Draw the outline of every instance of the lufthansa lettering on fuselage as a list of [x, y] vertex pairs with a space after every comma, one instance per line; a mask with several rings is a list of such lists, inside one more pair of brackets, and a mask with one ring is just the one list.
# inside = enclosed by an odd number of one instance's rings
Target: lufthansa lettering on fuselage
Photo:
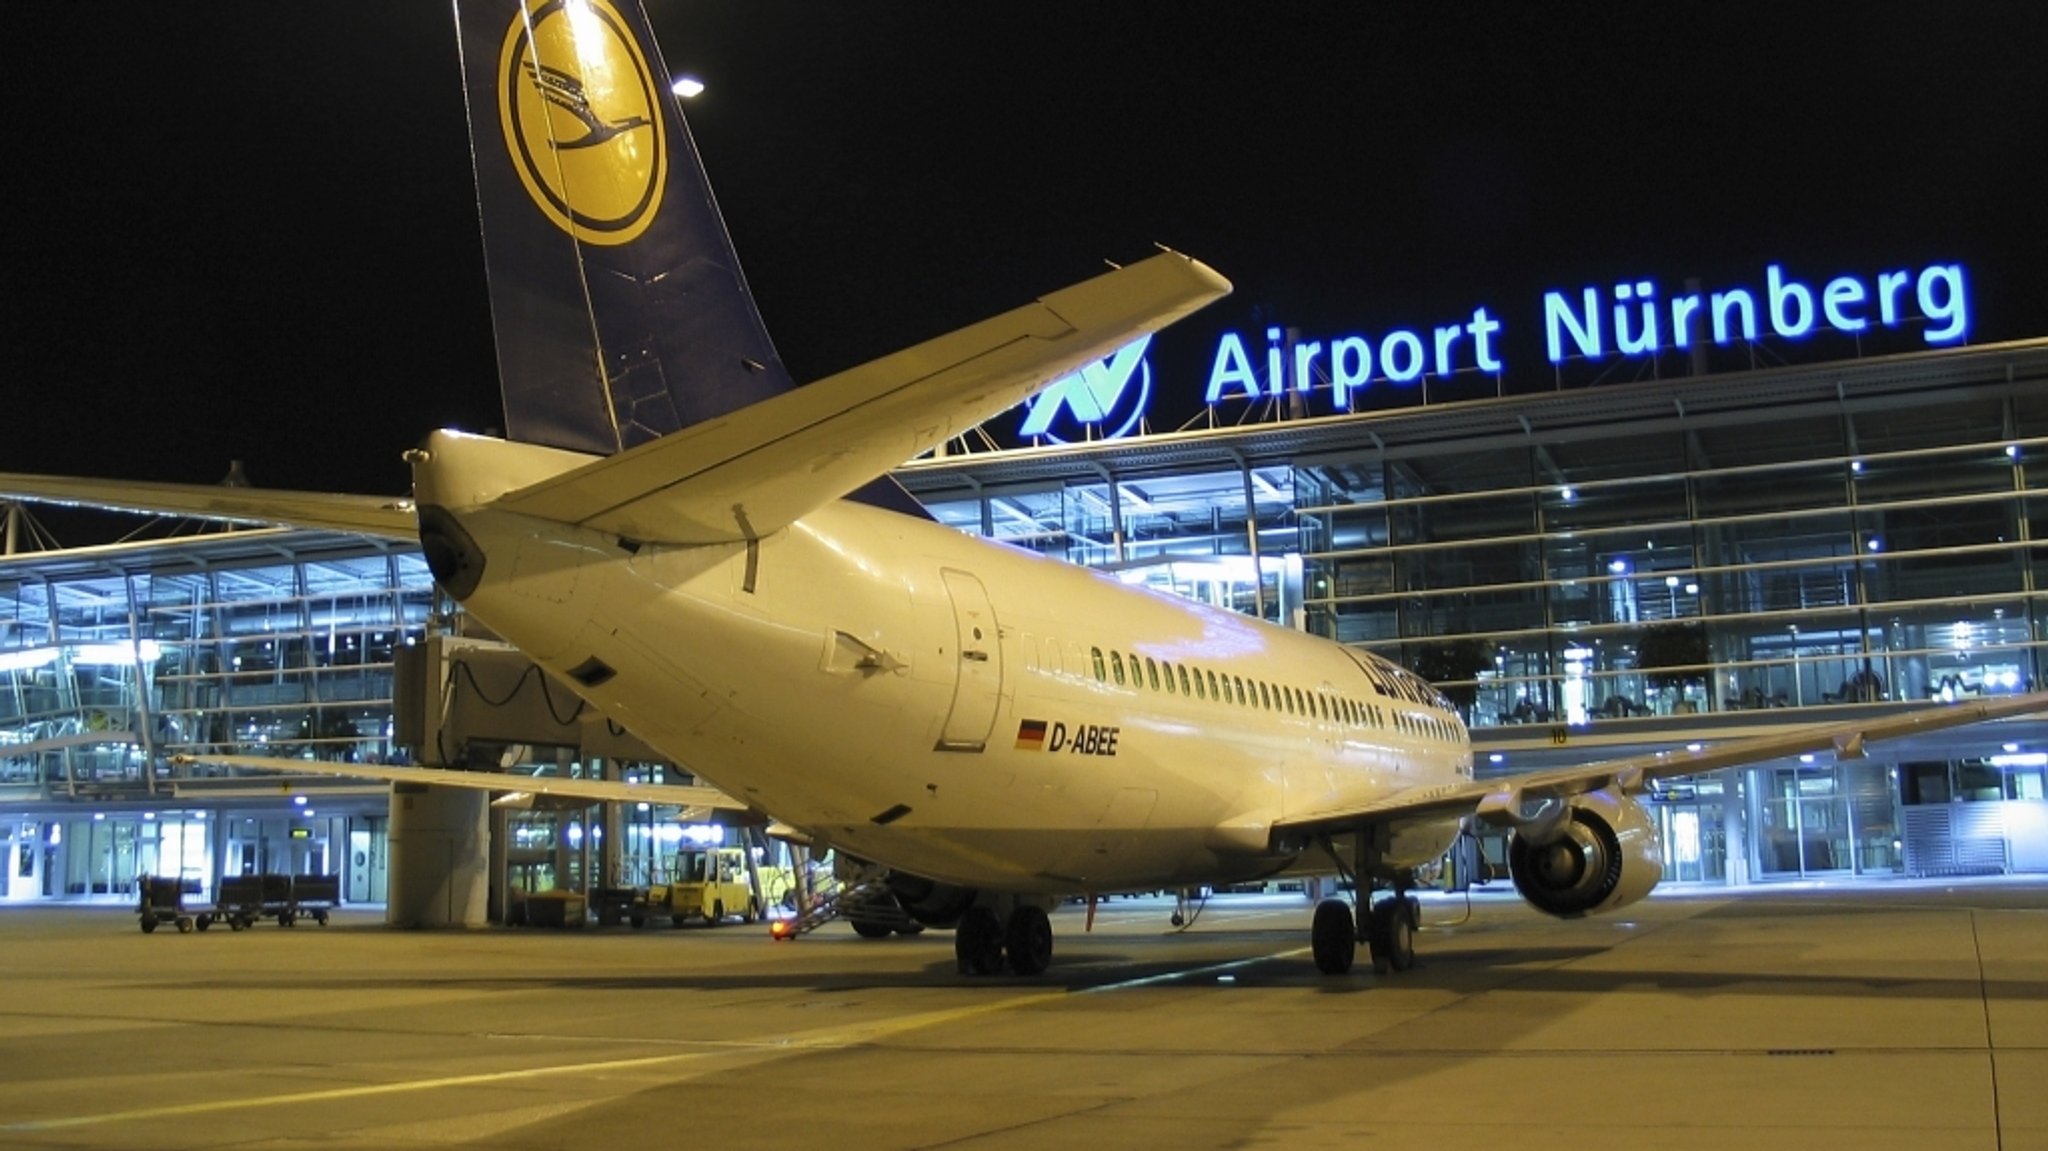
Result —
[[1120, 727], [1083, 724], [1070, 729], [1065, 723], [1056, 722], [1051, 725], [1050, 735], [1046, 746], [1048, 751], [1083, 755], [1116, 756]]

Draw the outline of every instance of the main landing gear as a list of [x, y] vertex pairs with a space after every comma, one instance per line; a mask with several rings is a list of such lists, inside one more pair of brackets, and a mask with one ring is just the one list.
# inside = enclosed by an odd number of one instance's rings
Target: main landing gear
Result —
[[1322, 841], [1325, 849], [1352, 882], [1353, 902], [1328, 898], [1317, 905], [1312, 923], [1311, 950], [1318, 970], [1327, 975], [1346, 975], [1354, 965], [1357, 942], [1364, 940], [1375, 973], [1405, 972], [1415, 965], [1414, 934], [1419, 924], [1419, 902], [1407, 893], [1413, 876], [1404, 871], [1393, 873], [1393, 892], [1375, 903], [1370, 899], [1374, 880], [1383, 869], [1385, 829], [1369, 828], [1357, 833], [1353, 864], [1348, 868], [1327, 838]]
[[962, 916], [956, 928], [955, 947], [959, 973], [974, 975], [993, 975], [1002, 972], [1006, 963], [1013, 974], [1028, 976], [1040, 974], [1050, 965], [1053, 948], [1053, 933], [1047, 910], [1036, 905], [1019, 903], [1010, 913], [1006, 921], [992, 908], [980, 905], [969, 908]]

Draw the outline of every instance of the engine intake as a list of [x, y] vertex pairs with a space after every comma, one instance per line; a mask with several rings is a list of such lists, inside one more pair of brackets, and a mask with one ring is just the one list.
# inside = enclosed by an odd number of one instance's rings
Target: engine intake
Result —
[[1642, 899], [1662, 878], [1660, 841], [1648, 813], [1632, 798], [1602, 790], [1573, 799], [1570, 815], [1551, 840], [1537, 844], [1518, 831], [1509, 843], [1509, 869], [1517, 891], [1535, 908], [1554, 917], [1573, 918], [1615, 910]]

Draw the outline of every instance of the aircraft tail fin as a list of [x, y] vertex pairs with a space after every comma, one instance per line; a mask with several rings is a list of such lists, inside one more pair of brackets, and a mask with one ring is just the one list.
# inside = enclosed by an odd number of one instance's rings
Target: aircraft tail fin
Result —
[[636, 0], [459, 0], [457, 17], [507, 432], [515, 440], [605, 456], [729, 413], [794, 387], [756, 310], [679, 108], [646, 15]]

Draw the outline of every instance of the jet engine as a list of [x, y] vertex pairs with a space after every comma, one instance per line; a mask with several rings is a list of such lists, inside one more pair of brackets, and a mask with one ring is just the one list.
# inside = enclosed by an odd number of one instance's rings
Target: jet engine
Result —
[[924, 926], [943, 929], [955, 926], [964, 912], [974, 904], [977, 893], [974, 889], [941, 883], [918, 876], [892, 870], [887, 877], [888, 887], [906, 912], [918, 923]]
[[1633, 798], [1603, 790], [1573, 798], [1569, 815], [1546, 842], [1535, 842], [1525, 832], [1515, 832], [1509, 843], [1509, 868], [1516, 890], [1535, 908], [1552, 916], [1571, 918], [1618, 909], [1641, 899], [1662, 879], [1660, 839], [1648, 814]]

